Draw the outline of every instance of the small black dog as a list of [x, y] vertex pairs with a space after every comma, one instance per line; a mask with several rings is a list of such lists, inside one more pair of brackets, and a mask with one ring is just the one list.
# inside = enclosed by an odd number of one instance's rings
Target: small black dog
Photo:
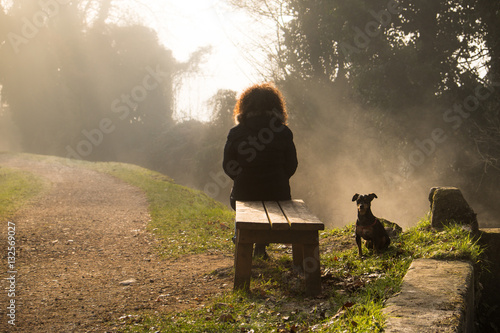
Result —
[[371, 201], [378, 196], [374, 193], [366, 195], [360, 195], [356, 193], [351, 200], [356, 201], [358, 213], [357, 214], [356, 229], [355, 233], [359, 256], [362, 256], [361, 242], [361, 238], [366, 239], [366, 247], [377, 252], [387, 249], [390, 243], [390, 239], [383, 225], [371, 212]]

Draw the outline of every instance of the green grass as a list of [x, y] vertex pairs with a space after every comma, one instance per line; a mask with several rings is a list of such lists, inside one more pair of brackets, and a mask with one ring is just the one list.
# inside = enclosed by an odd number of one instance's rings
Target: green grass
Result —
[[42, 179], [30, 173], [13, 169], [2, 167], [0, 167], [0, 220], [5, 221], [12, 218], [15, 213], [25, 204], [31, 199], [42, 191], [44, 187]]
[[480, 246], [478, 239], [471, 236], [472, 235], [459, 224], [452, 224], [446, 227], [441, 231], [436, 231], [432, 230], [430, 221], [428, 216], [409, 232], [402, 234], [401, 241], [407, 250], [413, 253], [414, 257], [423, 258], [429, 258], [445, 260], [467, 260], [475, 264], [479, 264], [484, 251], [484, 247]]

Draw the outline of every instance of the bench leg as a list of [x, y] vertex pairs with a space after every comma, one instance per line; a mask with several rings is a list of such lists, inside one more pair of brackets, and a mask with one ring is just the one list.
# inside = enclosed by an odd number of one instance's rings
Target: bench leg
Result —
[[304, 256], [303, 251], [303, 245], [301, 244], [292, 244], [293, 267], [293, 268], [295, 272], [303, 272], [303, 260]]
[[303, 257], [304, 255], [303, 265], [305, 276], [306, 292], [306, 296], [315, 296], [321, 293], [321, 276], [319, 254], [319, 248], [318, 244], [303, 244]]
[[235, 248], [235, 270], [234, 285], [234, 289], [244, 289], [248, 290], [250, 286], [250, 282], [252, 263], [252, 257], [253, 243], [241, 243], [237, 242]]

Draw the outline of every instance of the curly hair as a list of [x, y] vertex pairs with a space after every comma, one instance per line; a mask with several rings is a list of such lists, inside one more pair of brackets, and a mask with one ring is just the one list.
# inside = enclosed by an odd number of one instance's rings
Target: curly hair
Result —
[[244, 122], [247, 118], [264, 115], [277, 117], [282, 123], [286, 125], [288, 116], [284, 99], [280, 91], [272, 83], [262, 83], [251, 86], [242, 92], [234, 108], [233, 115], [236, 123]]

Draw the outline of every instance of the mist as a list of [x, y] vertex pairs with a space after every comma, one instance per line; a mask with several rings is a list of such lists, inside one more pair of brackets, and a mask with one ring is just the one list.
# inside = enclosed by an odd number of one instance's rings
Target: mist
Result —
[[[260, 0], [249, 3], [233, 0], [232, 5], [255, 16], [262, 15], [275, 19], [277, 33], [260, 41], [268, 54], [266, 66], [254, 61], [262, 74], [261, 81], [274, 81], [285, 97], [299, 160], [298, 172], [291, 179], [292, 197], [302, 199], [331, 228], [355, 222], [356, 210], [352, 198], [354, 194], [376, 193], [378, 197], [372, 204], [374, 214], [409, 228], [429, 211], [428, 192], [434, 186], [457, 186], [477, 213], [480, 226], [497, 225], [500, 172], [500, 137], [498, 112], [500, 101], [498, 33], [498, 20], [487, 14], [499, 10], [498, 4], [480, 4], [472, 0], [458, 12], [458, 2], [441, 0], [437, 6], [411, 6], [409, 1], [399, 1], [399, 7], [391, 7], [387, 1], [329, 4], [328, 11], [307, 4], [295, 8], [292, 2], [273, 1], [274, 6], [263, 8]], [[196, 188], [227, 205], [232, 184], [221, 168], [223, 148], [228, 131], [233, 126], [232, 113], [239, 91], [222, 88], [206, 102], [204, 121], [184, 116], [182, 121], [176, 117], [179, 105], [190, 105], [179, 92], [184, 78], [194, 79], [204, 59], [211, 56], [210, 47], [203, 47], [181, 62], [159, 41], [157, 32], [136, 19], [116, 18], [118, 5], [113, 1], [54, 1], [45, 4], [0, 1], [0, 150], [43, 154], [95, 161], [117, 161], [137, 164], [166, 174], [181, 184]], [[437, 20], [441, 17], [457, 14], [462, 20]], [[259, 43], [253, 40], [248, 47], [256, 48]], [[480, 18], [469, 21], [473, 12]]]
[[[296, 130], [295, 136], [299, 157], [299, 168], [297, 173], [292, 179], [292, 189], [295, 197], [309, 197], [308, 204], [321, 215], [322, 220], [330, 226], [342, 226], [355, 221], [357, 212], [352, 198], [355, 193], [364, 194], [375, 193], [379, 197], [372, 202], [372, 210], [375, 215], [397, 223], [404, 228], [412, 227], [429, 212], [430, 204], [428, 198], [430, 188], [437, 186], [455, 186], [461, 188], [465, 182], [452, 167], [464, 152], [456, 143], [443, 121], [432, 122], [415, 116], [411, 120], [406, 115], [403, 120], [396, 116], [378, 123], [385, 116], [383, 110], [375, 109], [368, 110], [350, 102], [340, 102], [342, 98], [332, 97], [322, 93], [316, 93], [307, 97], [317, 102], [321, 114], [334, 118], [330, 121], [313, 121], [313, 130]], [[485, 216], [479, 211], [479, 200], [474, 200], [477, 193], [467, 192], [463, 194], [473, 204], [483, 221]], [[404, 125], [410, 123], [414, 126], [414, 131], [409, 133]], [[302, 112], [291, 107], [290, 113]]]

